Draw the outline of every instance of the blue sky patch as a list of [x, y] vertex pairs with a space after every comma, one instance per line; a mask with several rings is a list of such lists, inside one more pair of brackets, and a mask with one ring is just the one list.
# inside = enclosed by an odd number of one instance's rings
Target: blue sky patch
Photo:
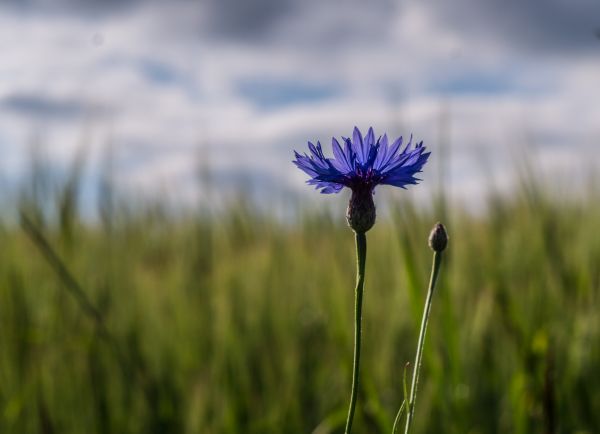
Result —
[[155, 60], [145, 59], [140, 62], [140, 69], [143, 75], [150, 81], [157, 84], [170, 84], [178, 81], [178, 74], [171, 66], [166, 63]]
[[277, 80], [266, 78], [244, 79], [237, 84], [236, 89], [243, 97], [251, 101], [258, 107], [262, 109], [267, 110], [298, 104], [307, 103], [323, 100], [339, 96], [340, 90], [338, 86], [330, 84], [319, 84], [290, 80]]
[[497, 75], [479, 74], [468, 74], [455, 77], [450, 77], [446, 80], [442, 81], [432, 82], [430, 89], [433, 93], [450, 94], [490, 94], [494, 95], [508, 93], [517, 90], [515, 84], [511, 79]]

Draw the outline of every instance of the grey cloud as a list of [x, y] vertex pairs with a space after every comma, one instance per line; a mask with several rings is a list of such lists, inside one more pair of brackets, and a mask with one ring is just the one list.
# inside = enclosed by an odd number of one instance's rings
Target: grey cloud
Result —
[[69, 15], [87, 16], [94, 18], [101, 14], [107, 14], [123, 12], [143, 3], [143, 0], [6, 0], [0, 6], [0, 8], [6, 8], [14, 11], [42, 13], [50, 15], [54, 15], [58, 14]]
[[[533, 55], [553, 53], [562, 54], [600, 49], [595, 35], [600, 27], [600, 3], [596, 0], [504, 0], [427, 0], [423, 3], [401, 2], [390, 0], [377, 0], [366, 2], [358, 0], [336, 0], [325, 2], [317, 0], [206, 0], [198, 10], [200, 21], [206, 26], [204, 35], [252, 43], [286, 43], [292, 46], [307, 44], [321, 51], [335, 47], [351, 47], [361, 43], [377, 43], [386, 40], [394, 24], [394, 18], [420, 5], [424, 5], [428, 14], [439, 27], [451, 29], [468, 40], [480, 40], [502, 46], [508, 51], [525, 52]], [[189, 8], [182, 8], [179, 12], [175, 7], [172, 18], [176, 22], [180, 13], [190, 13]], [[430, 36], [414, 34], [414, 38]]]
[[208, 17], [207, 22], [212, 32], [220, 36], [235, 38], [255, 38], [268, 35], [273, 25], [283, 17], [292, 13], [300, 2], [292, 0], [207, 0], [206, 4]]
[[270, 26], [285, 14], [292, 11], [294, 4], [300, 4], [299, 0], [207, 0], [200, 2], [194, 2], [187, 0], [171, 0], [167, 3], [160, 0], [8, 0], [0, 5], [0, 9], [5, 8], [14, 11], [50, 15], [65, 15], [93, 19], [107, 15], [133, 12], [137, 12], [146, 7], [153, 8], [165, 18], [165, 24], [180, 32], [179, 25], [195, 27], [193, 34], [210, 35], [229, 38], [256, 38], [269, 32]]
[[287, 42], [291, 40], [295, 44], [311, 40], [318, 47], [328, 46], [332, 43], [351, 43], [358, 38], [369, 38], [385, 34], [396, 4], [395, 0], [373, 0], [366, 2], [359, 0], [336, 0], [325, 2], [318, 0], [208, 0], [206, 13], [209, 15], [212, 29], [218, 35], [241, 40], [267, 38], [284, 38]]
[[202, 37], [232, 40], [245, 43], [277, 43], [280, 37], [288, 44], [309, 43], [317, 50], [336, 45], [352, 45], [361, 40], [368, 42], [386, 37], [394, 15], [414, 7], [426, 7], [428, 15], [434, 17], [438, 26], [448, 28], [467, 37], [500, 44], [510, 50], [519, 51], [561, 53], [586, 50], [600, 50], [597, 37], [600, 27], [600, 2], [593, 0], [427, 0], [421, 2], [377, 0], [367, 2], [356, 0], [336, 0], [325, 2], [314, 0], [207, 0], [195, 3], [188, 0], [171, 0], [168, 4], [157, 0], [7, 0], [0, 7], [51, 14], [72, 14], [92, 19], [99, 14], [130, 12], [146, 7], [155, 8], [164, 18], [165, 29], [171, 28], [176, 33], [187, 27], [189, 34]]
[[439, 25], [451, 28], [461, 34], [480, 39], [487, 42], [497, 42], [513, 51], [529, 52], [534, 55], [551, 53], [564, 54], [589, 50], [600, 52], [600, 46], [593, 35], [600, 25], [600, 2], [593, 0], [546, 0], [542, 1], [504, 0], [486, 0], [482, 1], [468, 0], [457, 0], [450, 2], [442, 0], [430, 0], [427, 4], [431, 14], [436, 17]]
[[5, 8], [22, 13], [32, 13], [49, 15], [68, 15], [93, 20], [105, 15], [138, 12], [144, 9], [152, 9], [163, 18], [160, 23], [165, 33], [186, 34], [207, 38], [221, 39], [246, 43], [278, 42], [275, 38], [285, 36], [286, 42], [307, 40], [326, 45], [330, 40], [348, 43], [359, 38], [382, 34], [390, 17], [389, 12], [395, 5], [395, 0], [373, 0], [367, 3], [359, 0], [336, 0], [325, 2], [318, 0], [205, 0], [197, 3], [187, 0], [171, 0], [167, 3], [160, 0], [9, 0], [0, 4], [0, 9]]
[[42, 95], [23, 93], [17, 93], [8, 96], [0, 100], [0, 108], [27, 117], [34, 119], [68, 119], [85, 114], [104, 115], [111, 111], [108, 107], [102, 106], [93, 106], [83, 101], [76, 99], [65, 98], [61, 99]]

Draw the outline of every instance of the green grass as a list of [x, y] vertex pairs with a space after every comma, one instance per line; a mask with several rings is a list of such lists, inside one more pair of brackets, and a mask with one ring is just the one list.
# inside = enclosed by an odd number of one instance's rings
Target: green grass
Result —
[[[339, 433], [343, 429], [351, 381], [355, 263], [353, 237], [340, 210], [338, 219], [309, 211], [294, 224], [284, 224], [246, 206], [232, 207], [213, 218], [206, 214], [173, 216], [156, 207], [118, 213], [98, 224], [83, 223], [68, 192], [46, 202], [57, 211], [49, 220], [46, 208], [31, 200], [22, 207], [34, 219], [102, 317], [101, 326], [83, 310], [57, 272], [18, 224], [6, 222], [0, 226], [0, 433]], [[541, 189], [523, 187], [514, 198], [491, 200], [488, 213], [475, 217], [454, 208], [446, 223], [451, 238], [432, 309], [414, 424], [414, 433], [484, 434], [497, 433], [596, 433], [600, 431], [600, 211], [597, 194], [589, 192], [586, 204], [548, 199]], [[431, 259], [426, 237], [438, 216], [404, 201], [369, 232], [360, 392], [354, 427], [356, 433], [388, 433], [403, 397], [402, 378], [405, 363], [413, 359]]]

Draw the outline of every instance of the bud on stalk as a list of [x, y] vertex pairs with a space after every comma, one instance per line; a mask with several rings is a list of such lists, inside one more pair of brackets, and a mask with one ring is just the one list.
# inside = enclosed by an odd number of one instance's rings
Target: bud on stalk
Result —
[[446, 247], [448, 242], [448, 238], [447, 233], [445, 228], [442, 224], [438, 222], [434, 227], [431, 232], [429, 238], [429, 245], [432, 250], [436, 252], [442, 252]]

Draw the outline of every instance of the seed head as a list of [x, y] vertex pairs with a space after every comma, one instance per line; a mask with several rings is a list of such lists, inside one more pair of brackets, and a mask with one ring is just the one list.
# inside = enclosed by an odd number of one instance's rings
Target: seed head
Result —
[[429, 245], [432, 250], [436, 252], [442, 252], [446, 248], [448, 241], [448, 236], [444, 225], [439, 222], [436, 223], [431, 232], [429, 238]]

